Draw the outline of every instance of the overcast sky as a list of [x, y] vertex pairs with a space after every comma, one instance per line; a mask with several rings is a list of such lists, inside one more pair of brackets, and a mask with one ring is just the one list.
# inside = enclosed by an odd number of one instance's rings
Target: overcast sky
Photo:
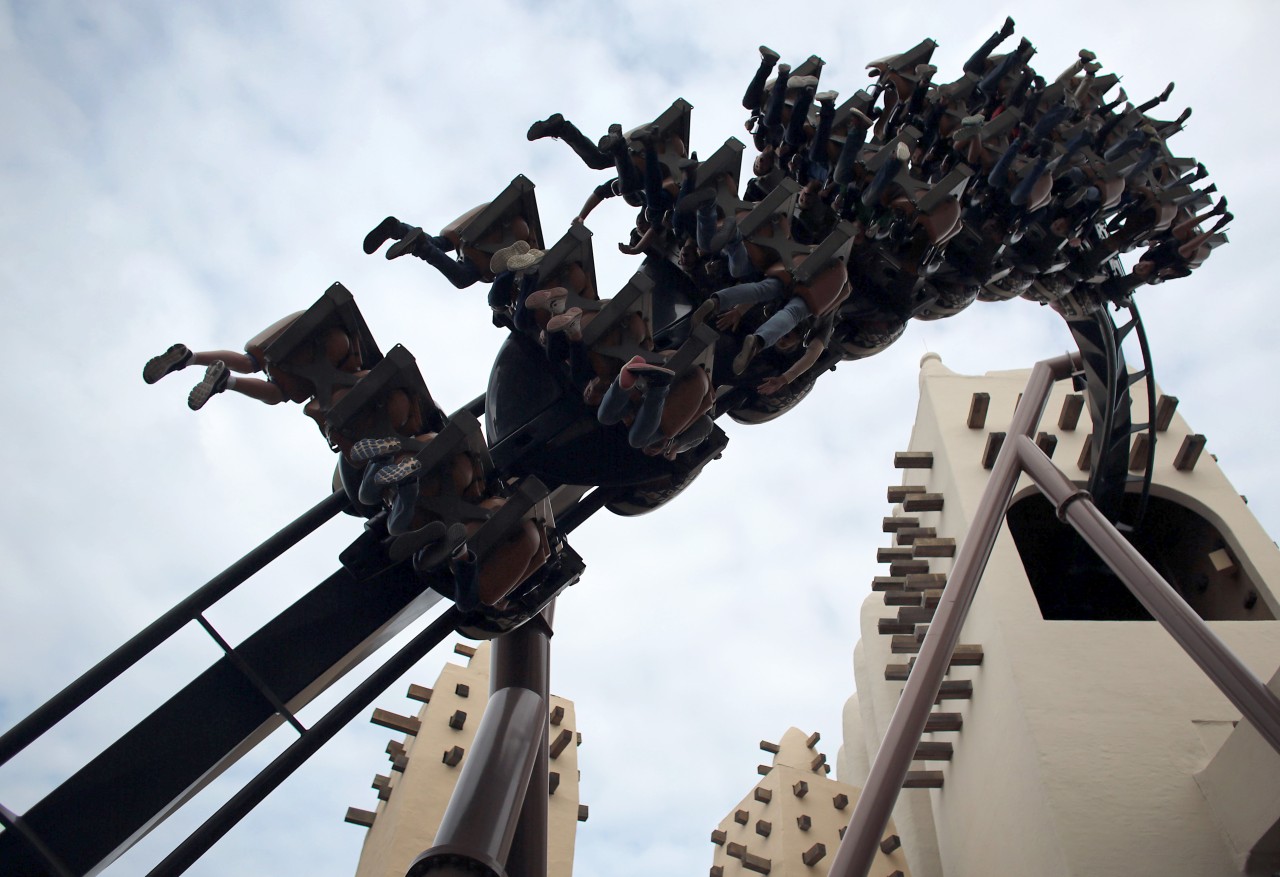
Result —
[[[0, 391], [0, 453], [9, 466], [0, 542], [0, 728], [7, 727], [329, 490], [334, 457], [295, 405], [270, 408], [228, 393], [194, 414], [184, 404], [197, 370], [144, 386], [141, 365], [172, 343], [232, 349], [281, 316], [309, 305], [336, 279], [352, 290], [380, 346], [407, 345], [441, 406], [452, 411], [482, 391], [502, 333], [491, 326], [481, 287], [459, 292], [421, 261], [364, 256], [361, 237], [387, 213], [434, 230], [497, 193], [519, 172], [535, 181], [545, 235], [554, 241], [604, 174], [586, 169], [561, 142], [526, 142], [528, 123], [560, 110], [595, 138], [613, 121], [633, 128], [681, 97], [694, 104], [692, 146], [706, 157], [730, 135], [745, 139], [740, 97], [765, 41], [793, 65], [816, 53], [827, 61], [822, 83], [847, 95], [866, 82], [864, 63], [934, 37], [939, 81], [955, 79], [966, 56], [1011, 13], [1039, 50], [1033, 65], [1054, 76], [1087, 46], [1139, 101], [1177, 81], [1166, 119], [1190, 104], [1196, 112], [1173, 149], [1203, 159], [1237, 217], [1230, 239], [1194, 277], [1139, 292], [1159, 379], [1270, 531], [1280, 531], [1280, 477], [1272, 463], [1279, 360], [1274, 280], [1276, 115], [1266, 104], [1278, 14], [1271, 2], [1124, 3], [1101, 10], [1076, 5], [959, 3], [930, 17], [919, 4], [805, 3], [803, 14], [778, 3], [402, 3], [266, 2], [113, 4], [0, 0], [0, 290], [6, 307], [0, 333], [13, 372]], [[710, 864], [709, 832], [754, 780], [760, 738], [778, 738], [789, 725], [823, 732], [822, 748], [834, 762], [861, 606], [874, 574], [894, 450], [906, 448], [914, 415], [919, 356], [930, 350], [963, 374], [1024, 367], [1071, 347], [1063, 322], [1049, 310], [1021, 301], [981, 304], [944, 323], [918, 323], [888, 352], [823, 377], [812, 396], [782, 420], [755, 428], [726, 423], [731, 446], [672, 506], [638, 520], [599, 515], [571, 538], [589, 571], [558, 603], [552, 688], [576, 702], [582, 732], [582, 797], [592, 814], [579, 833], [579, 875], [699, 874]], [[189, 872], [201, 875], [277, 872], [339, 877], [353, 873], [364, 831], [341, 821], [348, 805], [372, 808], [388, 732], [361, 721], [346, 730]], [[0, 802], [19, 812], [214, 659], [210, 643], [189, 630], [50, 738], [0, 771]], [[361, 524], [343, 516], [209, 615], [237, 643], [328, 573]], [[221, 781], [133, 849], [107, 873], [143, 874], [230, 793]], [[639, 263], [615, 251], [633, 211], [607, 202], [591, 218], [602, 291], [618, 290]], [[407, 683], [432, 684], [447, 646], [380, 698], [377, 705], [408, 712]], [[256, 770], [289, 740], [283, 732], [243, 762]]]

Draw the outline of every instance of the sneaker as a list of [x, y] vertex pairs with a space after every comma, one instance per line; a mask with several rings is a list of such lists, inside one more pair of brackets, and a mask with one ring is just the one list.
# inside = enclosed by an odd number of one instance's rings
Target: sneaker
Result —
[[714, 313], [718, 310], [719, 304], [719, 300], [713, 295], [701, 304], [693, 313], [691, 317], [691, 327], [696, 327], [702, 324]]
[[563, 286], [534, 291], [525, 299], [525, 307], [534, 310], [543, 310], [555, 315], [564, 314], [568, 291]]
[[759, 51], [762, 58], [776, 64], [780, 57], [779, 53], [764, 45], [759, 46]]
[[637, 379], [644, 378], [648, 387], [668, 386], [676, 373], [671, 369], [660, 365], [644, 362], [639, 364], [629, 364], [623, 368], [627, 370]]
[[582, 336], [581, 329], [581, 321], [583, 314], [583, 309], [574, 306], [561, 314], [550, 319], [546, 326], [546, 332], [564, 332], [569, 339], [575, 341], [581, 340]]
[[622, 367], [617, 377], [618, 384], [622, 390], [631, 390], [635, 385], [637, 377], [630, 369], [648, 363], [642, 356], [636, 355]]
[[709, 187], [704, 187], [695, 190], [679, 198], [674, 206], [674, 212], [681, 215], [695, 212], [701, 205], [715, 201], [717, 196], [716, 189]]
[[609, 126], [608, 133], [599, 140], [597, 146], [600, 151], [606, 153], [612, 153], [621, 146], [625, 144], [625, 138], [621, 126], [616, 123]]
[[413, 567], [419, 572], [425, 572], [437, 568], [451, 557], [466, 542], [466, 525], [456, 522], [447, 526], [443, 535], [439, 535], [439, 528], [435, 524], [443, 526], [443, 522], [434, 522], [419, 530], [406, 535], [406, 539], [423, 547], [416, 549], [413, 558]]
[[544, 251], [538, 249], [530, 248], [527, 252], [511, 256], [507, 259], [506, 266], [507, 270], [515, 272], [523, 272], [539, 264], [545, 255]]
[[193, 356], [193, 352], [183, 344], [179, 343], [173, 345], [163, 353], [150, 359], [145, 365], [143, 371], [144, 381], [148, 384], [153, 384], [166, 375], [184, 368], [189, 364]]
[[227, 386], [229, 375], [226, 363], [220, 360], [209, 365], [203, 378], [189, 393], [188, 405], [191, 410], [199, 410], [204, 406], [211, 396], [223, 392]]
[[849, 113], [852, 118], [860, 125], [870, 129], [875, 122], [863, 112], [855, 108], [850, 108]]
[[401, 240], [389, 247], [386, 253], [386, 259], [393, 260], [408, 254], [415, 254], [414, 251], [420, 242], [425, 243], [425, 235], [421, 227], [413, 227]]
[[558, 138], [565, 121], [564, 117], [561, 113], [556, 113], [544, 120], [534, 122], [527, 131], [527, 140], [532, 141], [548, 137]]
[[402, 446], [401, 441], [395, 437], [387, 437], [385, 438], [368, 438], [357, 441], [352, 447], [348, 455], [350, 461], [354, 464], [358, 465], [366, 463], [378, 457], [392, 454], [399, 451]]
[[820, 92], [815, 94], [814, 99], [820, 103], [834, 103], [838, 97], [838, 92], [834, 90]]
[[367, 254], [372, 255], [387, 241], [391, 239], [399, 239], [406, 231], [408, 226], [393, 216], [387, 216], [376, 227], [367, 234], [363, 242], [363, 251]]
[[496, 275], [507, 271], [509, 259], [513, 256], [527, 254], [530, 250], [530, 246], [525, 240], [517, 240], [512, 244], [495, 252], [490, 263], [490, 272]]
[[399, 461], [394, 462], [380, 468], [372, 478], [376, 486], [384, 488], [394, 485], [411, 477], [421, 470], [423, 464], [415, 457], [410, 457]]
[[747, 368], [761, 348], [762, 342], [758, 335], [753, 334], [747, 336], [740, 351], [733, 361], [732, 368], [735, 376], [740, 376]]
[[652, 142], [656, 140], [660, 133], [660, 129], [658, 125], [652, 123], [641, 127], [632, 132], [630, 136], [630, 141], [643, 144]]
[[819, 79], [815, 76], [808, 75], [806, 76], [792, 76], [788, 79], [787, 84], [788, 89], [801, 89], [813, 87], [816, 88]]

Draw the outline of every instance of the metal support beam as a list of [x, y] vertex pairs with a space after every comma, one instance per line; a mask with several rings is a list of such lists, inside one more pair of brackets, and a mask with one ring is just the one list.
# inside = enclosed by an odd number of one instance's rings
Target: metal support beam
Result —
[[[864, 877], [868, 873], [941, 685], [977, 587], [1020, 474], [1014, 441], [1004, 442], [964, 543], [959, 550], [940, 602], [875, 759], [829, 871], [830, 877]], [[1054, 381], [1071, 376], [1079, 357], [1063, 356], [1036, 364], [1014, 416], [1008, 435], [1031, 437], [1039, 422]]]
[[459, 618], [457, 610], [450, 607], [350, 692], [230, 799], [151, 871], [146, 877], [176, 877], [188, 868], [324, 744], [352, 721], [396, 680], [411, 670], [416, 663], [453, 632]]
[[10, 759], [187, 624], [297, 542], [339, 513], [348, 504], [345, 493], [338, 490], [258, 546], [175, 606], [96, 665], [0, 737], [0, 765]]
[[1056, 508], [1060, 519], [1071, 524], [1263, 737], [1280, 753], [1280, 698], [1259, 680], [1098, 509], [1087, 491], [1081, 490], [1061, 472], [1031, 438], [1044, 409], [1053, 382], [1070, 376], [1076, 357], [1064, 356], [1035, 365], [981, 500], [901, 696], [829, 872], [830, 877], [866, 877], [929, 716], [1020, 475], [1026, 472]]
[[[435, 845], [419, 855], [407, 870], [407, 877], [487, 874], [496, 877], [508, 877], [506, 865], [515, 841], [539, 753], [545, 752], [548, 722], [548, 702], [545, 696], [549, 627], [540, 616], [494, 641], [494, 690], [437, 832]], [[537, 842], [536, 813], [525, 821], [521, 844], [526, 854]], [[542, 784], [542, 858], [545, 863], [545, 773]]]
[[[506, 860], [507, 877], [547, 877], [549, 836], [548, 829], [550, 756], [548, 747], [549, 717], [544, 709], [542, 734], [511, 847]], [[491, 684], [495, 690], [514, 685], [529, 689], [540, 695], [550, 709], [549, 678], [551, 624], [554, 614], [554, 600], [544, 612], [511, 633], [497, 639], [493, 644]]]

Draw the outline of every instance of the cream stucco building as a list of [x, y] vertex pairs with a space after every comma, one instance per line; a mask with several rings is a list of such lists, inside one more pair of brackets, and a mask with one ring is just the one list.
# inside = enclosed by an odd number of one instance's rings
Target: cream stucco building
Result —
[[[778, 744], [763, 740], [760, 747], [773, 755], [772, 764], [759, 766], [760, 779], [711, 833], [711, 842], [716, 845], [709, 877], [746, 877], [753, 874], [767, 874], [773, 877], [820, 877], [827, 873], [860, 790], [856, 787], [830, 778], [828, 758], [815, 747], [821, 736], [816, 732], [807, 736], [795, 727], [789, 729]], [[891, 821], [871, 868], [876, 877], [910, 877], [899, 839]]]
[[[1024, 477], [983, 577], [932, 722], [894, 817], [914, 877], [1020, 874], [1041, 877], [1114, 874], [1188, 875], [1271, 874], [1280, 868], [1280, 759], [1164, 630], [1128, 600], [1122, 585], [1081, 560], [1035, 487]], [[921, 362], [919, 408], [908, 451], [899, 455], [903, 483], [889, 488], [881, 560], [889, 566], [864, 605], [855, 656], [856, 693], [846, 705], [838, 777], [854, 785], [864, 782], [945, 579], [987, 481], [990, 435], [1006, 430], [1029, 372], [999, 372], [976, 377], [954, 374], [932, 353]], [[1252, 670], [1277, 691], [1280, 660], [1280, 553], [1216, 463], [1176, 410], [1176, 400], [1160, 396], [1152, 499], [1139, 545], [1158, 569]], [[1088, 480], [1080, 459], [1090, 424], [1068, 382], [1061, 382], [1047, 405], [1040, 442], [1073, 481]], [[1139, 387], [1133, 420], [1148, 420]]]
[[[411, 685], [407, 697], [422, 704], [415, 717], [376, 708], [371, 721], [398, 733], [386, 746], [390, 769], [375, 776], [372, 784], [377, 794], [376, 809], [351, 807], [345, 821], [368, 829], [355, 877], [402, 877], [417, 855], [433, 845], [436, 832], [484, 712], [490, 689], [490, 643], [482, 643], [475, 647], [455, 645], [455, 651], [467, 658], [467, 665], [445, 664], [433, 688]], [[586, 819], [586, 807], [579, 802], [578, 746], [581, 741], [572, 701], [551, 695], [549, 712], [550, 794], [548, 805], [548, 877], [570, 877], [572, 866], [577, 822]]]

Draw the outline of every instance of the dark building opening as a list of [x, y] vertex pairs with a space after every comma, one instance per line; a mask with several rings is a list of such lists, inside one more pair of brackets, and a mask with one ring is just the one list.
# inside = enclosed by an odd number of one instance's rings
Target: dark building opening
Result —
[[[1046, 620], [1151, 621], [1150, 614], [1071, 527], [1059, 521], [1050, 502], [1037, 492], [1013, 503], [1006, 519], [1042, 614]], [[1129, 538], [1142, 555], [1183, 597], [1204, 620], [1273, 620], [1273, 614], [1259, 595], [1259, 588], [1232, 555], [1220, 532], [1199, 514], [1172, 500], [1151, 496], [1141, 529]], [[1126, 517], [1132, 519], [1139, 496], [1126, 495]]]

